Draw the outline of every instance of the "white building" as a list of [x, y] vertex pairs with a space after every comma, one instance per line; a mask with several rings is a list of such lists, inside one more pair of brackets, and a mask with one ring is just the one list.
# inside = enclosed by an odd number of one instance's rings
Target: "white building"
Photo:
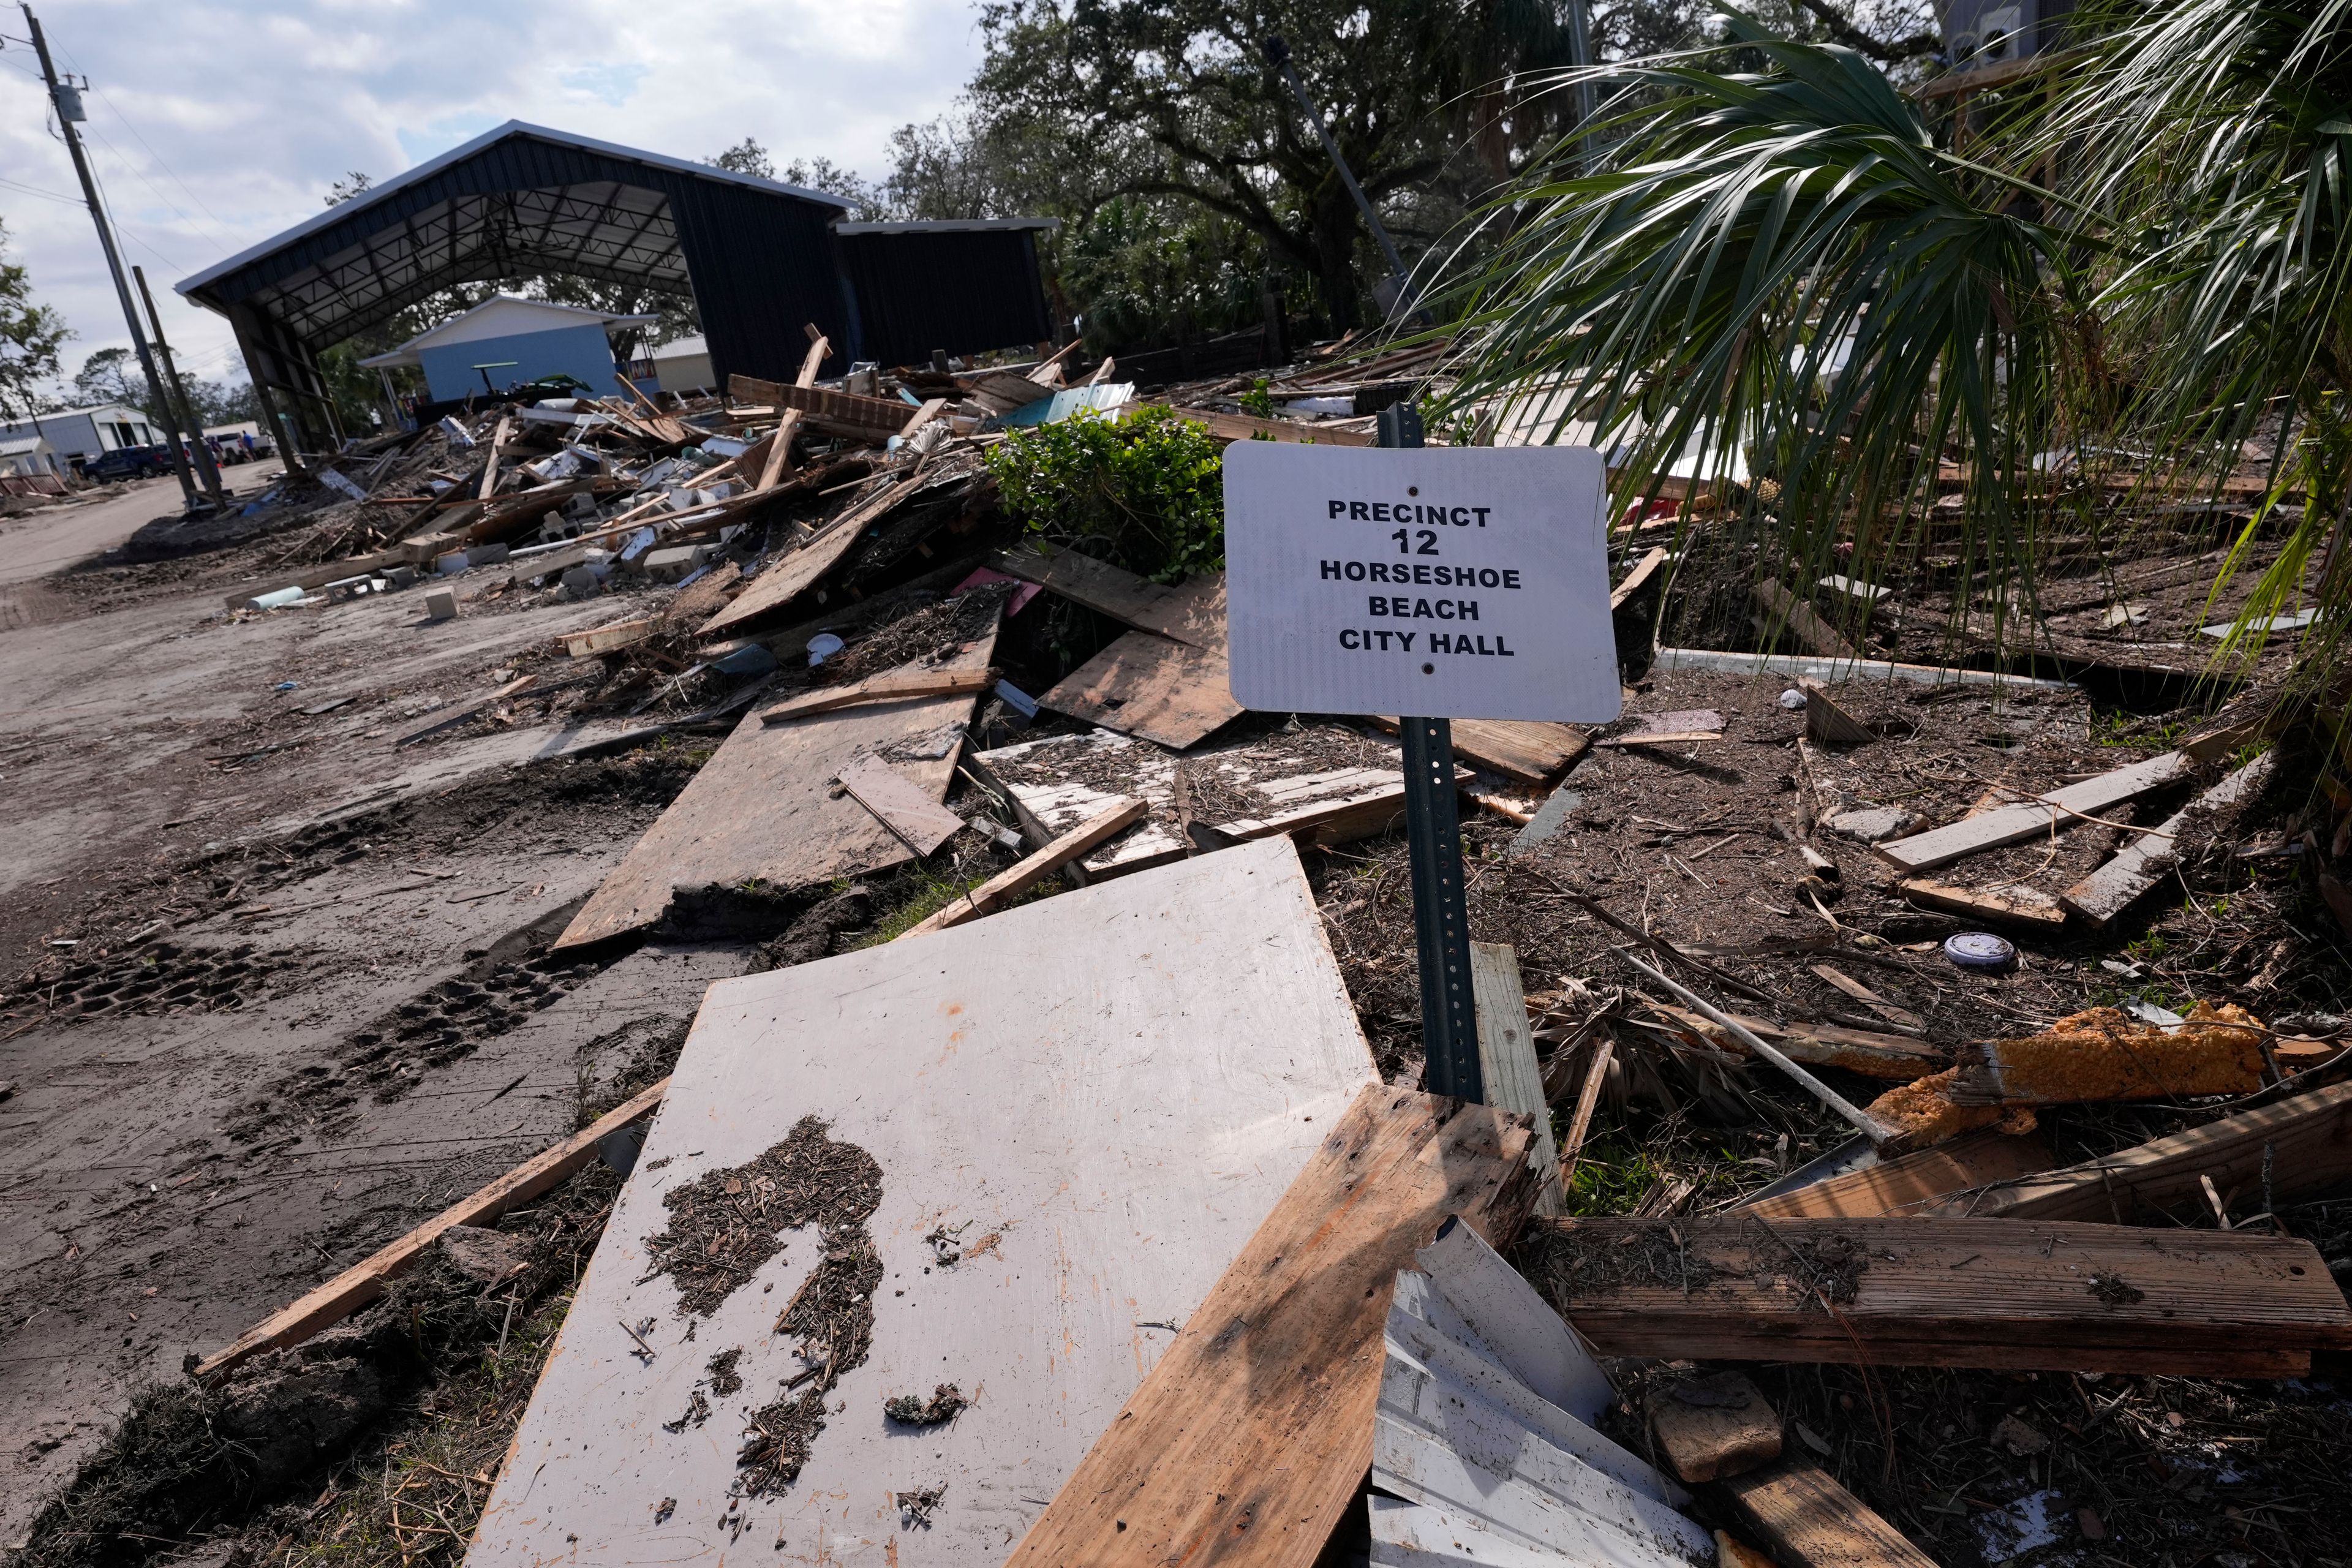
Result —
[[61, 474], [62, 466], [54, 445], [44, 437], [37, 435], [0, 437], [0, 477], [27, 477]]
[[102, 453], [128, 446], [151, 446], [162, 439], [142, 410], [109, 405], [47, 413], [16, 422], [0, 423], [0, 442], [22, 437], [40, 437], [51, 444], [62, 467], [95, 458]]
[[682, 337], [645, 352], [629, 367], [629, 377], [646, 390], [681, 393], [698, 390], [717, 390], [711, 357], [705, 336], [699, 334]]

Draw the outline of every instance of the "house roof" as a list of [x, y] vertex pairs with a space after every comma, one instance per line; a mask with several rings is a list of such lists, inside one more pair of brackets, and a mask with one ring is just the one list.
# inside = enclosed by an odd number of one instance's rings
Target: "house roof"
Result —
[[655, 315], [611, 313], [555, 302], [500, 293], [405, 342], [390, 351], [360, 361], [367, 368], [418, 365], [420, 350], [457, 343], [583, 325], [648, 324], [659, 319]]

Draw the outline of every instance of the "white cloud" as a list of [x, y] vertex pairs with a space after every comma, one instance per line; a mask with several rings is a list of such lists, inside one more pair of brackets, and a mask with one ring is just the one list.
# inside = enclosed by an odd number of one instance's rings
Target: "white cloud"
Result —
[[[211, 377], [242, 373], [226, 321], [173, 295], [172, 284], [314, 215], [333, 181], [354, 169], [383, 180], [511, 118], [682, 157], [704, 157], [751, 135], [785, 161], [823, 156], [874, 177], [884, 172], [890, 130], [944, 111], [978, 61], [980, 40], [967, 0], [788, 0], [751, 7], [684, 0], [653, 8], [627, 0], [575, 0], [553, 8], [429, 0], [252, 0], [234, 5], [202, 0], [168, 7], [129, 0], [50, 0], [39, 9], [60, 69], [90, 78], [86, 135], [129, 262], [142, 265], [183, 367]], [[68, 349], [68, 370], [94, 349], [127, 342], [124, 323], [65, 148], [54, 132], [19, 14], [10, 8], [0, 30], [0, 205], [12, 259], [27, 264], [38, 297], [59, 309], [80, 336]]]

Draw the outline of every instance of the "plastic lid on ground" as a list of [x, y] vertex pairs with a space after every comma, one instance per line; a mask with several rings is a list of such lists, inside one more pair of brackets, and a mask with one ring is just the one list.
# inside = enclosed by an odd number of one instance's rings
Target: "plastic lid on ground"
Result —
[[829, 632], [821, 632], [810, 639], [805, 646], [810, 668], [818, 667], [827, 658], [842, 651], [845, 645], [840, 637]]
[[1962, 931], [1947, 938], [1942, 945], [1945, 955], [1955, 965], [1964, 969], [1999, 972], [2013, 967], [2017, 959], [2017, 950], [2010, 942], [1991, 933], [1980, 931]]

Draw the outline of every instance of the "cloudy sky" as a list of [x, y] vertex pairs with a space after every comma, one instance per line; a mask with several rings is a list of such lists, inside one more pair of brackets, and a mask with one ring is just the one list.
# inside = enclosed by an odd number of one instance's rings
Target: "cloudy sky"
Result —
[[[119, 0], [36, 0], [58, 69], [90, 79], [84, 131], [129, 263], [143, 267], [184, 370], [243, 379], [226, 321], [176, 297], [169, 286], [320, 211], [325, 191], [348, 170], [383, 179], [512, 118], [679, 156], [698, 159], [752, 135], [782, 163], [820, 154], [872, 177], [884, 172], [889, 132], [945, 111], [977, 62], [981, 46], [970, 0], [764, 0], [752, 5], [579, 0], [525, 5], [492, 0], [240, 0], [235, 5]], [[57, 138], [21, 12], [12, 3], [0, 12], [0, 208], [10, 259], [28, 266], [37, 298], [61, 310], [79, 335], [65, 354], [68, 374], [89, 352], [129, 340], [64, 144]]]

